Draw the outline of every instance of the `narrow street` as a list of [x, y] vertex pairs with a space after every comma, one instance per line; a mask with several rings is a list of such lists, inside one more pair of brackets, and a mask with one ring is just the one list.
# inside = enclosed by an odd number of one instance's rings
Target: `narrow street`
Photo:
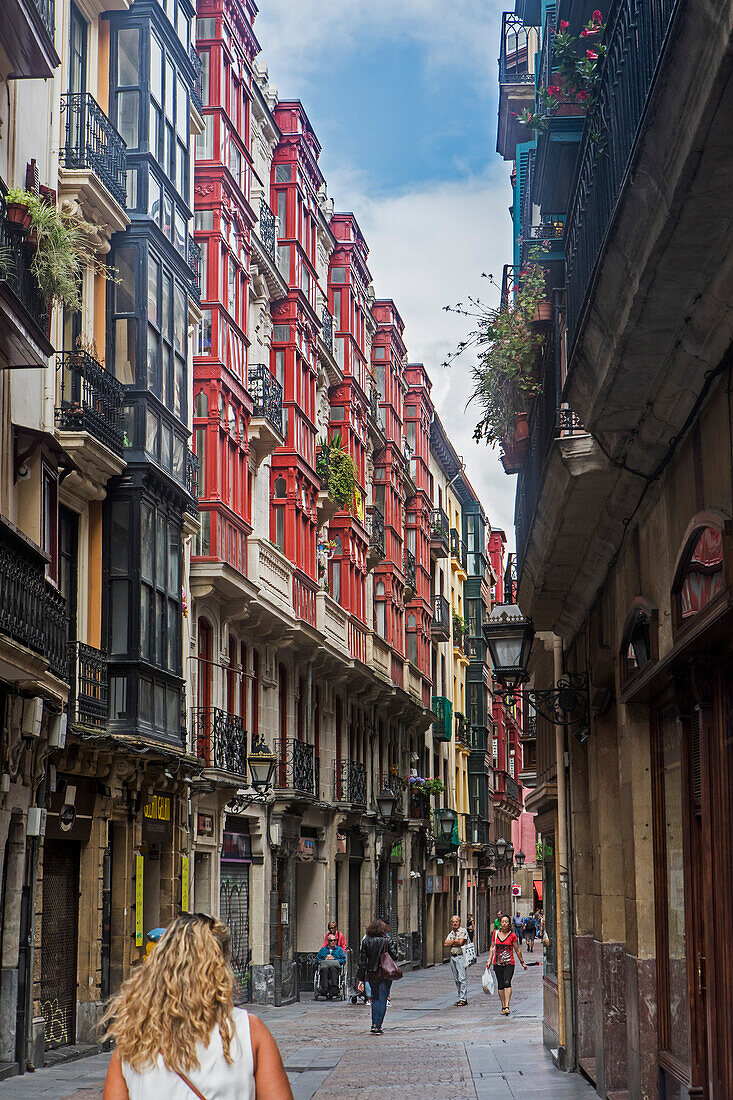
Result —
[[[255, 1010], [277, 1037], [297, 1100], [339, 1100], [353, 1094], [363, 1100], [419, 1097], [423, 1100], [568, 1100], [597, 1095], [581, 1078], [557, 1071], [541, 1040], [542, 999], [540, 966], [516, 974], [512, 1017], [500, 1017], [498, 997], [487, 998], [479, 987], [485, 956], [469, 971], [469, 1005], [464, 1009], [454, 1008], [455, 988], [447, 965], [415, 972], [393, 987], [393, 1002], [386, 1019], [383, 1038], [369, 1035], [370, 1014], [367, 1006], [317, 1001], [304, 992], [300, 1003], [280, 1008], [259, 1007]], [[96, 1056], [0, 1083], [0, 1096], [44, 1100], [100, 1100], [107, 1055]]]

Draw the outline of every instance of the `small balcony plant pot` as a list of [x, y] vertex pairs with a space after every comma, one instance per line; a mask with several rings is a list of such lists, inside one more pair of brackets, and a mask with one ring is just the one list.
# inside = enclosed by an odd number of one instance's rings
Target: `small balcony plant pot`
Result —
[[32, 219], [30, 208], [24, 203], [11, 201], [6, 203], [6, 210], [8, 221], [12, 224], [25, 230], [30, 228]]
[[534, 323], [545, 323], [552, 320], [552, 306], [550, 302], [546, 300], [537, 303], [533, 320]]
[[513, 436], [502, 443], [502, 451], [500, 458], [506, 474], [514, 474], [520, 471], [527, 455], [529, 440], [527, 413], [518, 413]]

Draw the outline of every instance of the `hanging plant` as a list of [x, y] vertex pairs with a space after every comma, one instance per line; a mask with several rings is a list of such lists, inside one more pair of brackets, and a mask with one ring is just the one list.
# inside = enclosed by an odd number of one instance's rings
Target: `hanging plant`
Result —
[[427, 796], [444, 793], [445, 789], [443, 782], [438, 778], [424, 778], [417, 776], [411, 776], [409, 780], [410, 790], [413, 794]]
[[316, 460], [316, 471], [322, 482], [327, 482], [329, 494], [333, 501], [339, 505], [342, 510], [350, 510], [353, 506], [358, 487], [356, 466], [352, 458], [342, 447], [342, 438], [339, 433], [329, 439], [319, 438], [319, 450]]
[[[542, 391], [537, 374], [537, 357], [546, 340], [537, 327], [537, 322], [543, 315], [541, 309], [547, 298], [545, 269], [540, 262], [543, 245], [531, 250], [529, 261], [519, 272], [511, 300], [502, 308], [490, 308], [478, 299], [469, 299], [469, 309], [461, 304], [444, 309], [476, 319], [476, 327], [443, 364], [448, 367], [459, 355], [472, 348], [477, 348], [477, 362], [472, 371], [474, 386], [469, 402], [476, 401], [481, 408], [482, 415], [474, 430], [474, 439], [493, 445], [513, 440], [519, 416], [528, 412], [532, 399]], [[484, 276], [497, 287], [492, 275]]]

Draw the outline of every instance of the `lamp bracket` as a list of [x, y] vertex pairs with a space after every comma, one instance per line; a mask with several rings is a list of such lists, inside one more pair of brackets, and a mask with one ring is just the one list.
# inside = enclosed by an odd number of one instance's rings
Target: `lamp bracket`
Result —
[[545, 719], [553, 724], [566, 726], [578, 723], [588, 723], [590, 710], [589, 701], [589, 682], [587, 673], [574, 673], [568, 672], [559, 678], [554, 688], [538, 689], [517, 688], [499, 690], [498, 694], [501, 699], [509, 704], [517, 702], [521, 699]]
[[241, 813], [252, 804], [267, 804], [269, 795], [260, 793], [254, 793], [250, 795], [246, 794], [238, 795], [226, 804], [226, 812], [235, 815]]

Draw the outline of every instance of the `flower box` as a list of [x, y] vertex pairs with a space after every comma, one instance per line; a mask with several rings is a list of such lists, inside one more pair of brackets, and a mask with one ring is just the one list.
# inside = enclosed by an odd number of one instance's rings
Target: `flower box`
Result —
[[6, 205], [6, 211], [9, 222], [26, 230], [30, 228], [32, 219], [30, 208], [25, 203], [15, 202], [8, 202]]
[[529, 442], [529, 431], [526, 413], [519, 413], [517, 419], [514, 434], [510, 439], [503, 441], [500, 459], [506, 474], [514, 474], [520, 471], [526, 458]]

